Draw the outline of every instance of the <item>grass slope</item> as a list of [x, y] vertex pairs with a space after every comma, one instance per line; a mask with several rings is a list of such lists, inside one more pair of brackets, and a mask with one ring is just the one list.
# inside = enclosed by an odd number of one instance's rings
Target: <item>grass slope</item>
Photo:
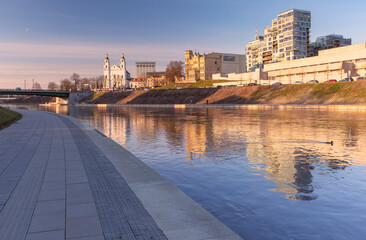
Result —
[[2, 129], [10, 125], [16, 121], [20, 119], [21, 119], [22, 115], [18, 113], [2, 107], [0, 107], [0, 129]]
[[189, 83], [179, 85], [183, 89], [174, 89], [178, 86], [169, 85], [159, 89], [128, 92], [110, 92], [96, 96], [89, 103], [109, 104], [113, 103], [124, 104], [191, 104], [206, 104], [207, 101], [210, 104], [366, 104], [366, 81], [360, 82], [345, 82], [291, 85], [238, 87], [204, 88], [213, 82], [209, 81], [201, 81], [194, 84]]

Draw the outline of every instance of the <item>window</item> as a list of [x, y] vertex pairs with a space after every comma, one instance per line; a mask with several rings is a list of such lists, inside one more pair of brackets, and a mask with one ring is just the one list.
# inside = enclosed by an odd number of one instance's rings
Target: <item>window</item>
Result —
[[[226, 61], [235, 62], [235, 56], [223, 56], [223, 61]], [[215, 63], [216, 65], [216, 62]]]

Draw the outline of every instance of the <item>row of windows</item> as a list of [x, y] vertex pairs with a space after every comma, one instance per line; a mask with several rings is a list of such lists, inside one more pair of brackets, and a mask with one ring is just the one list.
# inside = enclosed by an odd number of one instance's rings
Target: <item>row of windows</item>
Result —
[[155, 67], [155, 65], [136, 65], [136, 67]]

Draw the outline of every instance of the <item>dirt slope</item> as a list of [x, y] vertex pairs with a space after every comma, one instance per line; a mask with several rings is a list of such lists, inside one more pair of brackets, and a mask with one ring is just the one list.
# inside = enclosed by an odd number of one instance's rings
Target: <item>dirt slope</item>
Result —
[[108, 92], [95, 99], [90, 103], [103, 103], [108, 104], [112, 103], [125, 104], [204, 104], [208, 101], [209, 104], [366, 104], [366, 81], [364, 82], [348, 82], [292, 85], [268, 86], [234, 87], [208, 88], [173, 89], [125, 92]]

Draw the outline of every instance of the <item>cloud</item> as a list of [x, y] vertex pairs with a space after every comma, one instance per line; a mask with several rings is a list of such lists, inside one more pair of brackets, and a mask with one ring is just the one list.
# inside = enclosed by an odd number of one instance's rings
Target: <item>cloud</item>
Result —
[[108, 53], [110, 58], [111, 64], [119, 64], [120, 57], [123, 51], [127, 60], [127, 68], [133, 75], [135, 70], [134, 61], [157, 61], [157, 65], [163, 69], [170, 60], [184, 59], [184, 50], [180, 46], [161, 44], [153, 44], [149, 43], [141, 45], [133, 44], [118, 44], [110, 45], [106, 44], [82, 43], [56, 43], [48, 44], [30, 43], [0, 42], [0, 88], [12, 88], [23, 85], [24, 80], [35, 78], [35, 80], [45, 86], [51, 81], [59, 82], [60, 79], [66, 78], [75, 72], [87, 77], [101, 75], [103, 66], [103, 61], [106, 53]]
[[183, 55], [181, 47], [173, 45], [143, 44], [144, 45], [126, 44], [115, 45], [99, 44], [85, 44], [81, 43], [59, 44], [47, 44], [0, 42], [0, 49], [2, 49], [0, 56], [6, 58], [6, 57], [29, 58], [27, 57], [36, 58], [65, 59], [101, 59], [107, 53], [120, 56], [123, 51], [127, 58], [139, 59], [154, 58], [164, 61], [170, 59], [174, 56]]
[[[137, 44], [129, 43], [113, 44], [99, 43], [67, 42], [68, 41], [45, 44], [24, 42], [8, 42], [0, 42], [0, 88], [11, 88], [19, 86], [24, 80], [35, 78], [35, 80], [45, 86], [51, 81], [59, 82], [60, 79], [66, 78], [75, 72], [87, 77], [101, 75], [103, 70], [103, 61], [106, 53], [108, 53], [112, 65], [119, 64], [120, 55], [124, 52], [127, 62], [127, 69], [134, 77], [135, 71], [135, 67], [134, 63], [137, 61], [157, 61], [157, 71], [163, 71], [168, 63], [173, 60], [184, 60], [184, 50], [187, 50], [184, 45], [160, 43], [151, 43]], [[195, 44], [194, 48], [199, 49], [200, 53], [213, 51], [222, 52], [235, 52], [229, 50], [231, 46], [227, 46], [227, 44], [218, 45], [214, 48], [212, 44], [201, 43], [203, 44]]]

